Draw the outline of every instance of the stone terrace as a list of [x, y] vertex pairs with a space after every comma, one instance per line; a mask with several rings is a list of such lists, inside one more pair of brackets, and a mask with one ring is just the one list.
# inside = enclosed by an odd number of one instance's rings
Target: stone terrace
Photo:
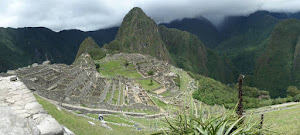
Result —
[[[146, 93], [146, 92], [141, 89], [134, 87], [137, 85], [130, 78], [122, 77], [117, 78], [119, 79], [111, 78], [107, 78], [101, 77], [96, 68], [94, 62], [88, 54], [82, 54], [73, 64], [69, 66], [64, 64], [46, 64], [49, 62], [45, 62], [45, 64], [39, 65], [33, 65], [30, 67], [22, 68], [14, 71], [10, 71], [10, 73], [16, 74], [25, 84], [30, 90], [34, 91], [38, 94], [49, 99], [57, 101], [62, 103], [66, 103], [79, 106], [86, 106], [94, 108], [98, 108], [112, 110], [120, 111], [124, 109], [133, 109], [131, 110], [139, 109], [155, 111], [159, 110], [152, 101]], [[128, 94], [129, 91], [132, 91], [132, 95]]]

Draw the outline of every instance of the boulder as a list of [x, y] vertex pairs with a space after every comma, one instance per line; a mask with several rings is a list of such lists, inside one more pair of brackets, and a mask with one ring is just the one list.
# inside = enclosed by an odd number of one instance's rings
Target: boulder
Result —
[[9, 70], [8, 69], [7, 74], [14, 74], [17, 73], [13, 70]]
[[25, 109], [30, 110], [39, 108], [43, 107], [37, 102], [30, 102], [32, 103], [28, 103], [25, 105]]
[[47, 117], [38, 125], [37, 126], [41, 133], [41, 135], [63, 135], [63, 130], [59, 123], [52, 117], [50, 115]]
[[64, 131], [64, 135], [75, 135], [73, 132], [66, 127], [62, 125], [62, 127]]
[[38, 66], [38, 63], [34, 63], [30, 66], [34, 67]]
[[94, 122], [88, 121], [88, 123], [94, 126], [95, 126], [95, 123]]
[[44, 65], [48, 65], [52, 63], [48, 60], [46, 62], [45, 60], [42, 64]]
[[17, 77], [15, 76], [13, 77], [12, 78], [11, 76], [10, 81], [17, 81]]

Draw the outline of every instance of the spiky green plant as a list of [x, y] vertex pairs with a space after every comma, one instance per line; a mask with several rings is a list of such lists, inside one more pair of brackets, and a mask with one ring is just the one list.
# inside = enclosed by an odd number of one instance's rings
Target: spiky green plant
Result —
[[[216, 112], [208, 112], [203, 108], [201, 102], [198, 107], [196, 102], [191, 98], [185, 101], [190, 101], [188, 107], [183, 107], [189, 109], [181, 109], [181, 111], [178, 110], [178, 114], [174, 117], [166, 118], [166, 122], [168, 125], [168, 129], [162, 131], [154, 134], [165, 134], [178, 135], [176, 134], [185, 135], [237, 135], [235, 134], [244, 135], [256, 135], [265, 134], [266, 130], [260, 129], [260, 125], [259, 121], [254, 121], [252, 115], [244, 116], [239, 118], [235, 112], [235, 109], [230, 112], [222, 112], [224, 113]], [[242, 123], [240, 122], [245, 119], [245, 117], [248, 117], [247, 120]]]

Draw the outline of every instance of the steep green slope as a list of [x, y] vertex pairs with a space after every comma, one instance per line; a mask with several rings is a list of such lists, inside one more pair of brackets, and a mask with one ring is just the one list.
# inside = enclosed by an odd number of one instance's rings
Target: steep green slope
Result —
[[114, 41], [113, 41], [108, 45], [104, 46], [109, 49], [122, 51], [125, 52], [132, 52], [151, 55], [156, 57], [160, 59], [169, 61], [170, 57], [165, 45], [163, 41], [162, 41], [159, 33], [157, 24], [149, 17], [142, 11], [143, 10], [135, 6], [130, 12], [126, 14], [121, 25]]
[[206, 49], [204, 45], [196, 36], [191, 34], [187, 32], [181, 31], [177, 29], [168, 29], [164, 26], [160, 26], [159, 29], [162, 38], [165, 43], [170, 54], [172, 58], [177, 66], [186, 70], [202, 74], [207, 74], [208, 70], [206, 66], [207, 56], [207, 54]]
[[76, 57], [77, 59], [81, 54], [86, 53], [87, 53], [91, 56], [92, 60], [93, 58], [94, 60], [103, 58], [106, 54], [108, 52], [104, 49], [99, 47], [99, 45], [90, 37], [89, 37], [85, 39], [81, 44], [78, 50]]
[[225, 55], [220, 55], [218, 54], [214, 51], [210, 49], [207, 49], [207, 55], [208, 59], [206, 65], [206, 66], [208, 70], [208, 76], [213, 78], [224, 83], [228, 84], [233, 82], [236, 81], [238, 73], [237, 69], [235, 67], [229, 58]]
[[235, 66], [241, 73], [246, 74], [253, 74], [256, 59], [258, 58], [265, 48], [265, 43], [267, 39], [271, 34], [274, 27], [279, 21], [278, 19], [272, 16], [269, 12], [265, 11], [258, 11], [246, 17], [233, 17], [227, 18], [224, 23], [220, 33], [221, 33], [223, 39], [216, 49], [218, 51], [224, 53], [231, 59]]
[[270, 13], [267, 11], [258, 11], [248, 16], [237, 16], [227, 17], [221, 25], [217, 28], [204, 18], [198, 19], [184, 19], [175, 21], [168, 23], [162, 24], [169, 28], [176, 28], [182, 30], [184, 30], [196, 35], [205, 45], [207, 47], [211, 48], [221, 54], [225, 54], [230, 61], [232, 61], [233, 66], [240, 72], [244, 74], [253, 74], [257, 58], [265, 51], [266, 43], [268, 38], [271, 34], [274, 27], [280, 20], [276, 18], [274, 13]]
[[[238, 88], [236, 84], [227, 85], [223, 84], [219, 81], [217, 81], [211, 78], [202, 76], [200, 75], [190, 73], [191, 76], [197, 80], [198, 84], [198, 90], [193, 93], [193, 97], [207, 104], [212, 105], [218, 104], [219, 105], [223, 105], [227, 108], [234, 108], [238, 101]], [[244, 88], [243, 86], [244, 94], [244, 107], [247, 108], [255, 108], [272, 104], [272, 100], [271, 102], [267, 102], [269, 99], [269, 92], [261, 90], [260, 90], [256, 88], [245, 86]]]
[[162, 38], [166, 45], [175, 64], [179, 67], [185, 70], [190, 71], [214, 78], [221, 81], [225, 83], [229, 83], [233, 81], [237, 72], [235, 70], [230, 61], [225, 56], [221, 57], [213, 51], [205, 47], [205, 46], [196, 36], [185, 31], [181, 31], [177, 29], [169, 29], [164, 26], [160, 26], [159, 29]]
[[268, 44], [265, 52], [261, 55], [257, 61], [254, 76], [254, 83], [257, 87], [265, 89], [269, 91], [272, 97], [276, 97], [285, 95], [285, 91], [288, 86], [295, 82], [299, 88], [299, 62], [298, 64], [299, 58], [299, 44], [298, 44], [300, 33], [300, 21], [293, 19], [288, 19], [277, 24], [273, 31], [267, 44]]
[[166, 23], [160, 24], [165, 26], [168, 28], [175, 28], [183, 31], [187, 31], [195, 35], [209, 48], [214, 48], [219, 44], [220, 36], [219, 38], [219, 33], [217, 29], [210, 21], [203, 17], [198, 17], [200, 18], [185, 18], [181, 20], [176, 20], [169, 23]]
[[117, 28], [113, 28], [88, 32], [85, 32], [77, 30], [66, 30], [59, 32], [55, 32], [49, 29], [41, 27], [37, 27], [33, 28], [30, 27], [26, 28], [20, 28], [16, 29], [12, 28], [0, 28], [0, 72], [3, 72], [9, 69], [14, 69], [30, 65], [33, 63], [41, 63], [47, 59], [55, 63], [62, 63], [71, 64], [74, 60], [78, 49], [81, 42], [86, 38], [90, 36], [94, 38], [99, 45], [110, 42], [115, 36], [117, 32]]

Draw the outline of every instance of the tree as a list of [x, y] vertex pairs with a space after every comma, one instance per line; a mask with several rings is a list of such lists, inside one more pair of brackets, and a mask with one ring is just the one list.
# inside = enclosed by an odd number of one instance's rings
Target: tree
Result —
[[153, 80], [151, 78], [150, 83], [150, 85], [153, 85]]
[[146, 73], [150, 76], [154, 75], [154, 72], [151, 70]]
[[96, 65], [96, 68], [97, 70], [100, 66], [100, 64], [98, 63], [94, 64]]
[[125, 61], [124, 64], [125, 67], [128, 67], [129, 64], [128, 61]]
[[294, 98], [293, 96], [293, 101], [295, 102], [299, 102], [300, 100], [300, 94], [296, 95]]
[[300, 90], [297, 90], [299, 89], [295, 86], [290, 86], [288, 87], [286, 93], [287, 91], [287, 96], [295, 97], [296, 95], [300, 94]]

